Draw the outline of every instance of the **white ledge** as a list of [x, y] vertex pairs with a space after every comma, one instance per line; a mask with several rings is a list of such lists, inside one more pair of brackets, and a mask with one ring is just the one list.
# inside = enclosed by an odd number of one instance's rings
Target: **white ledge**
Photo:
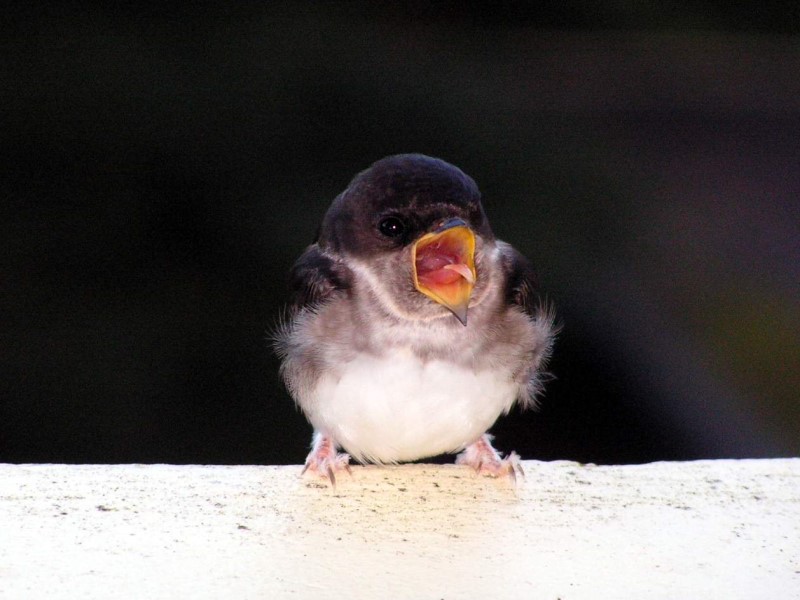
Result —
[[418, 465], [391, 467], [354, 467], [352, 477], [341, 476], [335, 492], [319, 481], [299, 478], [300, 467], [124, 465], [0, 465], [0, 598], [340, 598], [566, 598], [800, 598], [800, 459], [655, 463], [638, 466], [600, 466], [524, 461], [526, 476], [516, 484], [477, 477], [467, 467]]

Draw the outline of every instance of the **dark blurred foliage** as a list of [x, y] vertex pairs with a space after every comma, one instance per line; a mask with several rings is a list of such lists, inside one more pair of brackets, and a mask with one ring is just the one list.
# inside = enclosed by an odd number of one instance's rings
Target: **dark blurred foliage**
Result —
[[556, 306], [563, 327], [551, 365], [553, 376], [537, 412], [513, 413], [495, 426], [499, 446], [531, 458], [610, 462], [796, 455], [800, 450], [800, 79], [799, 10], [768, 2], [561, 2], [201, 4], [184, 9], [128, 4], [106, 8], [70, 3], [37, 4], [5, 12], [0, 41], [0, 175], [3, 213], [0, 229], [0, 461], [294, 463], [303, 460], [311, 431], [280, 384], [267, 338], [285, 300], [285, 273], [313, 235], [327, 205], [357, 171], [386, 154], [414, 151], [436, 155], [460, 166], [480, 184], [495, 232], [538, 263], [544, 295]]

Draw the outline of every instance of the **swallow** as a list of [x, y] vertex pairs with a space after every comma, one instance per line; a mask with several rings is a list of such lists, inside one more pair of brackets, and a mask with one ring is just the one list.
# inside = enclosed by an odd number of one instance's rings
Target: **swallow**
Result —
[[336, 473], [348, 470], [351, 457], [361, 463], [392, 464], [457, 452], [456, 463], [468, 465], [486, 476], [516, 475], [520, 458], [513, 452], [504, 457], [492, 447], [491, 426], [514, 406], [533, 407], [542, 387], [543, 369], [551, 352], [554, 336], [553, 313], [538, 297], [535, 271], [528, 260], [508, 244], [495, 238], [483, 208], [480, 193], [473, 179], [446, 161], [419, 154], [400, 154], [381, 159], [357, 175], [327, 210], [314, 242], [308, 246], [290, 271], [291, 305], [274, 341], [281, 360], [281, 376], [289, 392], [314, 429], [312, 445], [304, 469], [335, 481]]

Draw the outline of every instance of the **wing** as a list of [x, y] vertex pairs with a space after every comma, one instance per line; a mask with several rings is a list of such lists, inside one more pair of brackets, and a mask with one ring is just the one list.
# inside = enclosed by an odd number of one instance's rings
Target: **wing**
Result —
[[501, 243], [506, 277], [506, 298], [509, 303], [520, 307], [531, 320], [533, 328], [525, 374], [525, 383], [520, 395], [519, 400], [523, 408], [536, 406], [536, 398], [542, 391], [543, 382], [550, 378], [549, 374], [542, 372], [551, 354], [554, 337], [560, 328], [554, 322], [554, 311], [551, 306], [541, 300], [538, 294], [538, 283], [535, 271], [531, 263], [521, 254], [509, 245]]
[[291, 268], [290, 275], [291, 307], [294, 312], [327, 300], [336, 291], [350, 289], [351, 272], [342, 262], [327, 254], [316, 244], [311, 244]]
[[538, 296], [538, 279], [532, 263], [510, 245], [500, 242], [503, 246], [504, 267], [506, 274], [506, 288], [505, 292], [507, 301], [520, 307], [528, 315], [533, 318], [537, 318], [542, 313], [542, 304]]

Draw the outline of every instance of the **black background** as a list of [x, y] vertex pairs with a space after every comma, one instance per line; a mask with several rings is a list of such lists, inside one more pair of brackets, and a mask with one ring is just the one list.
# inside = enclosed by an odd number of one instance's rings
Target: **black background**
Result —
[[267, 339], [285, 301], [285, 273], [312, 237], [327, 205], [355, 173], [387, 154], [415, 151], [436, 155], [461, 167], [479, 183], [494, 231], [535, 260], [546, 297], [556, 305], [562, 328], [551, 365], [553, 376], [538, 412], [514, 412], [495, 426], [498, 446], [529, 458], [611, 462], [796, 455], [800, 450], [800, 201], [800, 46], [797, 15], [764, 3], [585, 3], [454, 3], [196, 4], [186, 10], [138, 5], [100, 9], [73, 3], [44, 4], [5, 13], [0, 58], [2, 214], [0, 292], [0, 462], [298, 463], [304, 459], [311, 430], [280, 384]]

